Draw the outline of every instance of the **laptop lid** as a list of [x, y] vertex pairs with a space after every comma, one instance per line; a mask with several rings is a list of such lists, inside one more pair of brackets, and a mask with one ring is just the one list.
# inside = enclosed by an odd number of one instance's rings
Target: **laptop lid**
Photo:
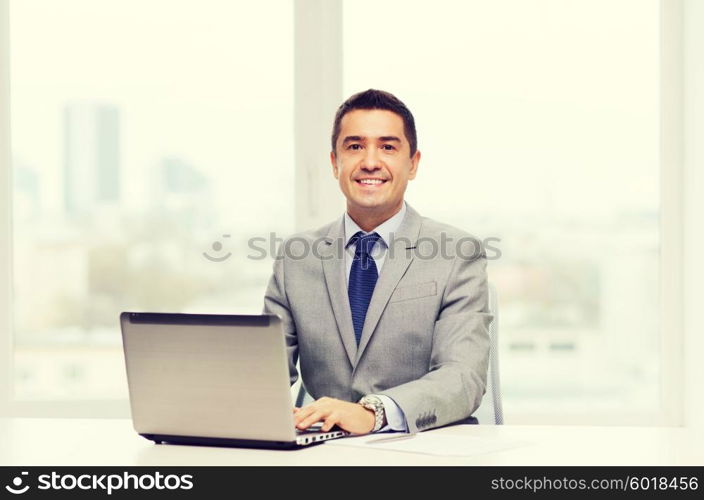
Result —
[[120, 317], [133, 424], [137, 433], [271, 441], [295, 441], [296, 435], [293, 418], [285, 340], [280, 319], [274, 315], [222, 315], [146, 313], [124, 312]]

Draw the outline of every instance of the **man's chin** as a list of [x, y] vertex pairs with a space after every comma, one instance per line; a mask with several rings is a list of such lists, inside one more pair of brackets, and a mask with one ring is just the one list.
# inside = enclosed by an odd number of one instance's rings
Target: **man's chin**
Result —
[[362, 212], [383, 214], [394, 209], [395, 204], [391, 204], [386, 200], [381, 201], [379, 200], [348, 200], [348, 209], [353, 209]]
[[363, 199], [356, 199], [350, 200], [349, 204], [357, 208], [365, 210], [375, 211], [379, 210], [383, 210], [387, 205], [384, 201], [371, 199]]

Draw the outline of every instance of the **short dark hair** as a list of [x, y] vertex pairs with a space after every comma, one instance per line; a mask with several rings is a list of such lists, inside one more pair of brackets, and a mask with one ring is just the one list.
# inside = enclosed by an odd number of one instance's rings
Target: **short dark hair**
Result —
[[404, 123], [404, 133], [410, 145], [410, 156], [414, 155], [417, 149], [417, 138], [414, 118], [411, 112], [402, 101], [389, 92], [373, 89], [368, 90], [357, 93], [348, 98], [338, 109], [335, 116], [332, 134], [332, 152], [336, 155], [336, 143], [340, 133], [341, 121], [345, 114], [357, 109], [368, 110], [378, 109], [390, 111], [400, 116]]

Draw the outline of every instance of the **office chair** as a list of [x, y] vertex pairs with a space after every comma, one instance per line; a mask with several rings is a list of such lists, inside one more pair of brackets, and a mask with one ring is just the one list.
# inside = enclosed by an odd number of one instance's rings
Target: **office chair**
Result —
[[489, 282], [488, 289], [488, 312], [494, 316], [489, 326], [490, 348], [486, 391], [479, 407], [473, 416], [477, 418], [480, 424], [497, 425], [501, 425], [504, 423], [501, 391], [500, 386], [499, 361], [498, 338], [499, 319], [498, 306], [498, 299], [495, 287]]
[[300, 375], [300, 358], [296, 365], [296, 369], [299, 374], [299, 376], [295, 383], [291, 387], [291, 393], [295, 406], [299, 408], [313, 402], [313, 398], [308, 394], [304, 387], [302, 383], [302, 379]]
[[[496, 289], [493, 285], [488, 284], [488, 312], [494, 316], [489, 327], [490, 344], [489, 363], [486, 391], [479, 407], [473, 416], [477, 418], [480, 424], [497, 425], [503, 425], [503, 412], [500, 386], [498, 350], [498, 301]], [[312, 397], [306, 392], [300, 377], [291, 388], [296, 407], [303, 406], [313, 401]], [[300, 373], [300, 361], [297, 366], [298, 373]]]

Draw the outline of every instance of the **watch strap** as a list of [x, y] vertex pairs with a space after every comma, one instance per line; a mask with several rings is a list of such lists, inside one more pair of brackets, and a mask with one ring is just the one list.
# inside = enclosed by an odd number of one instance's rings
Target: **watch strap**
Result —
[[385, 418], [385, 409], [382, 401], [379, 397], [372, 395], [367, 395], [359, 400], [359, 404], [370, 410], [374, 411], [375, 419], [374, 427], [371, 432], [375, 432], [379, 430], [383, 427]]

